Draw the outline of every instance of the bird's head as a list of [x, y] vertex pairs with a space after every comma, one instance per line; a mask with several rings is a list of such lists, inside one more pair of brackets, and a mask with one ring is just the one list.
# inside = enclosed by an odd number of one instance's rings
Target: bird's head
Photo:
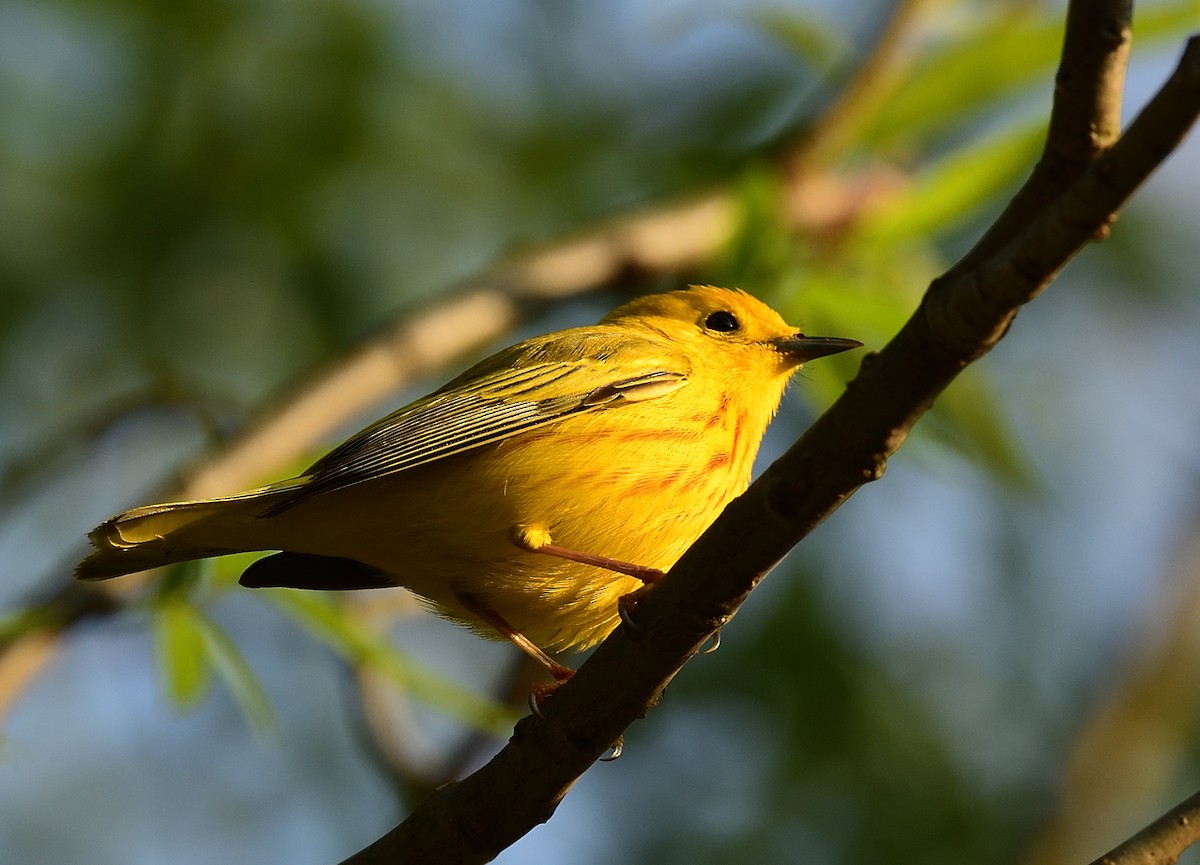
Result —
[[756, 298], [742, 291], [709, 286], [693, 286], [689, 289], [644, 296], [627, 303], [606, 317], [602, 322], [652, 330], [681, 346], [689, 346], [694, 354], [733, 375], [743, 371], [757, 378], [788, 378], [806, 361], [860, 347], [862, 343], [851, 339], [809, 336], [787, 324], [779, 313]]

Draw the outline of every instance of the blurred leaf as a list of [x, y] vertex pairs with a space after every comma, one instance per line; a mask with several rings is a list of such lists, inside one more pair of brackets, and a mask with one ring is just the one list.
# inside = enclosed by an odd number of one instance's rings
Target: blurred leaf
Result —
[[[787, 299], [779, 304], [791, 320], [799, 320], [808, 333], [848, 337], [863, 340], [865, 349], [826, 359], [803, 370], [798, 377], [798, 391], [818, 410], [835, 401], [857, 369], [865, 351], [879, 351], [911, 315], [930, 277], [940, 269], [937, 261], [922, 255], [921, 247], [913, 247], [887, 256], [862, 256], [854, 269], [844, 265], [840, 270], [815, 268], [797, 275], [784, 287]], [[1036, 477], [1026, 457], [1016, 444], [1005, 415], [1001, 412], [985, 368], [974, 367], [961, 374], [959, 380], [941, 396], [918, 428], [918, 436], [930, 435], [1006, 483], [1021, 488], [1036, 487]]]
[[468, 691], [418, 664], [382, 637], [370, 632], [362, 622], [356, 619], [343, 601], [335, 595], [282, 589], [261, 591], [272, 603], [316, 638], [324, 642], [352, 664], [372, 667], [385, 675], [399, 688], [477, 731], [492, 736], [506, 736], [519, 716], [512, 709]]
[[202, 574], [207, 570], [207, 560], [190, 560], [175, 563], [163, 569], [162, 575], [154, 584], [155, 599], [165, 604], [189, 598], [199, 584]]
[[865, 131], [861, 142], [868, 147], [900, 139], [920, 139], [962, 127], [967, 119], [1026, 88], [1031, 83], [1043, 84], [1057, 61], [1062, 42], [1063, 20], [1057, 9], [1051, 14], [1031, 3], [1012, 6], [1001, 5], [996, 16], [981, 22], [976, 17], [960, 19], [969, 22], [949, 35], [943, 48], [932, 50]]
[[1139, 46], [1154, 40], [1165, 39], [1177, 40], [1182, 33], [1195, 30], [1200, 19], [1200, 0], [1175, 0], [1175, 2], [1138, 6], [1135, 18], [1136, 38]]
[[736, 198], [739, 209], [739, 223], [726, 244], [710, 264], [709, 271], [715, 284], [747, 288], [754, 293], [762, 292], [762, 287], [774, 283], [780, 271], [794, 259], [795, 237], [781, 218], [780, 179], [777, 172], [762, 165], [755, 165], [740, 173], [737, 179]]
[[787, 10], [768, 10], [750, 14], [750, 21], [765, 33], [775, 38], [799, 58], [816, 70], [824, 71], [832, 68], [840, 59], [849, 56], [850, 47], [846, 39], [842, 38], [837, 31], [811, 14], [807, 15], [796, 9]]
[[48, 612], [44, 606], [33, 606], [18, 609], [4, 614], [0, 619], [0, 652], [21, 638], [31, 634], [59, 627], [58, 617]]
[[836, 267], [813, 262], [782, 283], [780, 289], [772, 294], [772, 300], [790, 321], [797, 321], [807, 333], [849, 336], [863, 341], [869, 350], [876, 350], [899, 329], [915, 308], [927, 278], [928, 266], [915, 267], [914, 262], [892, 257], [887, 263], [864, 255], [854, 263], [838, 262]]
[[[931, 51], [906, 83], [865, 130], [860, 140], [866, 149], [900, 140], [921, 139], [964, 127], [967, 120], [1034, 85], [1049, 84], [1061, 50], [1064, 24], [1059, 7], [1032, 4], [994, 5], [999, 11], [995, 17], [980, 21], [978, 16], [958, 18], [966, 23], [950, 35], [942, 49]], [[1180, 32], [1195, 27], [1200, 10], [1200, 0], [1179, 0], [1175, 2], [1138, 9], [1135, 19], [1136, 37], [1139, 47], [1159, 38], [1178, 39]]]
[[207, 564], [212, 578], [210, 585], [218, 591], [226, 591], [237, 588], [237, 582], [241, 575], [251, 563], [262, 556], [261, 552], [231, 554], [208, 560]]
[[[867, 260], [858, 263], [867, 266], [857, 269], [846, 267], [823, 267], [816, 263], [796, 271], [771, 294], [771, 301], [790, 322], [797, 322], [806, 333], [854, 338], [864, 342], [863, 349], [828, 358], [803, 369], [797, 377], [796, 390], [817, 411], [832, 403], [845, 388], [845, 383], [853, 377], [867, 352], [878, 351], [911, 314], [916, 302], [913, 291], [892, 282], [901, 270], [895, 269], [884, 275], [877, 275]], [[909, 286], [920, 287], [920, 280], [909, 280]]]
[[160, 672], [166, 694], [175, 705], [182, 708], [193, 707], [207, 692], [211, 682], [209, 660], [204, 637], [199, 625], [200, 616], [194, 607], [180, 599], [170, 599], [156, 605], [154, 622], [155, 640]]
[[1034, 490], [1039, 484], [1039, 477], [1017, 443], [1005, 414], [1000, 411], [998, 399], [986, 376], [975, 367], [962, 372], [957, 380], [938, 399], [928, 417], [928, 430], [941, 441], [983, 468], [994, 477], [1017, 489]]
[[255, 732], [261, 735], [269, 735], [276, 732], [277, 726], [269, 700], [258, 679], [241, 653], [223, 630], [208, 618], [197, 615], [195, 623], [196, 629], [202, 638], [208, 661], [229, 689], [243, 714]]
[[1189, 307], [1196, 297], [1200, 284], [1194, 278], [1195, 267], [1191, 256], [1180, 257], [1177, 251], [1195, 249], [1195, 222], [1190, 219], [1180, 220], [1178, 212], [1146, 207], [1135, 201], [1120, 217], [1120, 228], [1109, 235], [1103, 243], [1093, 245], [1076, 266], [1097, 277], [1088, 281], [1094, 290], [1104, 292], [1115, 298], [1129, 299], [1130, 286], [1136, 286], [1140, 303], [1150, 298], [1171, 303], [1182, 301]]
[[960, 224], [972, 214], [989, 203], [1001, 192], [1012, 188], [1029, 172], [1037, 158], [1045, 139], [1045, 122], [1039, 118], [1036, 122], [1021, 124], [984, 137], [981, 141], [963, 147], [921, 169], [907, 189], [895, 194], [869, 213], [856, 232], [863, 241], [885, 247], [904, 241], [924, 237]]
[[194, 605], [176, 595], [156, 603], [154, 621], [158, 659], [165, 689], [171, 701], [181, 708], [192, 708], [208, 693], [214, 671], [227, 686], [249, 724], [261, 736], [275, 731], [275, 723], [269, 700], [253, 672], [229, 637]]

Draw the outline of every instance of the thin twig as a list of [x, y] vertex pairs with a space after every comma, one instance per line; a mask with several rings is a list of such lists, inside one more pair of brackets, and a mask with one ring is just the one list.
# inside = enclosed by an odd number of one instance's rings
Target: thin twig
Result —
[[1185, 849], [1200, 840], [1200, 791], [1153, 822], [1131, 838], [1093, 862], [1091, 865], [1173, 865]]
[[784, 160], [784, 172], [792, 180], [801, 180], [834, 164], [855, 140], [865, 123], [873, 117], [902, 83], [917, 54], [912, 35], [938, 5], [934, 0], [898, 0], [871, 52], [833, 102], [821, 114], [821, 119]]

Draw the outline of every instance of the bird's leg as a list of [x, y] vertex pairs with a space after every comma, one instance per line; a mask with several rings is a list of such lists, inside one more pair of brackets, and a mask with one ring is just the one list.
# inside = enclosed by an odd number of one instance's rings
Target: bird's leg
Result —
[[477, 616], [533, 659], [546, 668], [556, 682], [551, 686], [539, 686], [546, 689], [542, 695], [541, 700], [574, 674], [574, 670], [559, 663], [524, 635], [509, 624], [499, 613], [485, 606], [472, 594], [456, 591], [455, 596], [466, 610]]
[[640, 629], [632, 618], [632, 612], [651, 587], [662, 579], [665, 573], [660, 569], [629, 563], [607, 557], [576, 551], [553, 544], [549, 530], [543, 527], [516, 526], [511, 535], [513, 543], [520, 548], [532, 552], [541, 553], [602, 568], [639, 579], [645, 585], [631, 593], [621, 596], [618, 600], [618, 614], [628, 633], [635, 636]]
[[665, 573], [660, 569], [625, 562], [608, 557], [574, 550], [556, 545], [552, 542], [549, 530], [542, 527], [516, 526], [511, 535], [512, 543], [525, 551], [545, 554], [572, 561], [597, 567], [636, 578], [648, 585], [659, 581]]

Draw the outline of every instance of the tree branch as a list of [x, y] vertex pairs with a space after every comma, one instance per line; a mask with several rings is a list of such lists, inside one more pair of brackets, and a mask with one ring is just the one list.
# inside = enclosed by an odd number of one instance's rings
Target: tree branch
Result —
[[1132, 0], [1095, 0], [1086, 3], [1072, 2], [1068, 8], [1062, 56], [1056, 77], [1053, 104], [1045, 149], [1029, 178], [1005, 209], [970, 252], [954, 267], [958, 270], [971, 269], [1012, 241], [1034, 217], [1066, 190], [1119, 136], [1124, 79], [1131, 43]]
[[1095, 861], [1090, 865], [1174, 865], [1179, 856], [1186, 848], [1200, 840], [1200, 793], [1196, 793], [1123, 843]]
[[[519, 722], [509, 743], [489, 764], [459, 783], [443, 787], [418, 806], [406, 821], [345, 864], [400, 862], [484, 863], [551, 814], [580, 774], [654, 704], [674, 674], [736, 610], [765, 574], [797, 543], [863, 484], [881, 476], [889, 456], [901, 445], [914, 423], [963, 368], [983, 355], [1004, 335], [1020, 306], [1039, 294], [1056, 274], [1089, 240], [1102, 236], [1118, 210], [1186, 134], [1200, 110], [1200, 38], [1192, 38], [1174, 74], [1116, 144], [1065, 185], [1055, 176], [1044, 181], [1062, 194], [1046, 195], [1031, 178], [1024, 201], [1052, 200], [1022, 224], [989, 233], [984, 255], [976, 249], [972, 267], [958, 266], [934, 283], [913, 317], [879, 354], [867, 357], [858, 376], [829, 411], [740, 498], [732, 504], [637, 608], [637, 639], [619, 628], [544, 706], [544, 718], [529, 717]], [[1075, 68], [1090, 69], [1101, 52], [1075, 50], [1076, 41], [1124, 31], [1120, 22], [1128, 4], [1108, 3], [1111, 25], [1069, 31], [1059, 81], [1075, 82]], [[1077, 117], [1058, 105], [1075, 86], [1063, 84], [1057, 95], [1051, 137], [1075, 138], [1082, 128]], [[1104, 84], [1094, 91], [1108, 93], [1124, 56], [1100, 64]], [[1092, 0], [1077, 0], [1072, 5], [1072, 21], [1099, 21], [1084, 9]], [[1050, 140], [1046, 152], [1075, 153], [1072, 143]], [[1093, 101], [1105, 121], [1114, 102], [1107, 96]]]

